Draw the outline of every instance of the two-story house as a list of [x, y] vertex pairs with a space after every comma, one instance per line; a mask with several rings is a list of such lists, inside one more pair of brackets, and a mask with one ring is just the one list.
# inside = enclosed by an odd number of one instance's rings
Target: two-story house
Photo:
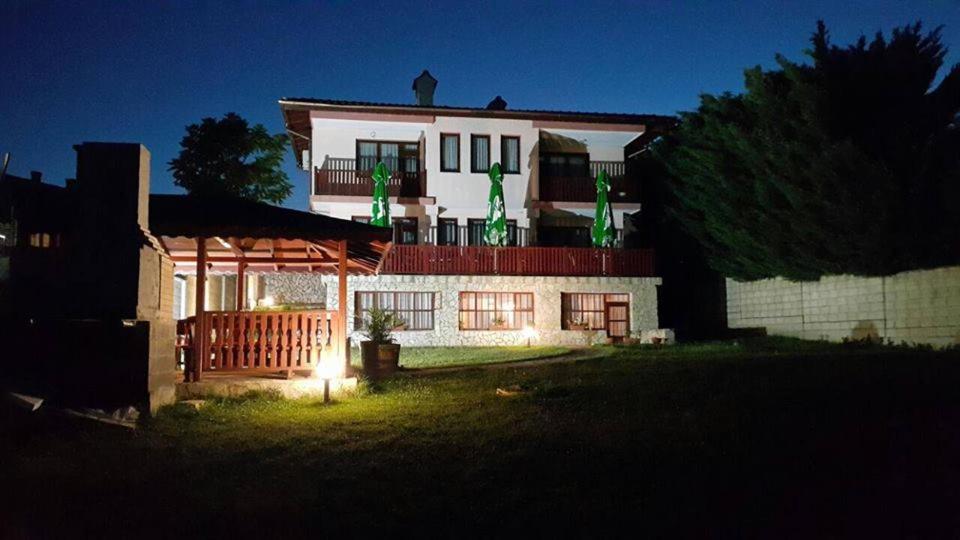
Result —
[[[287, 97], [279, 101], [296, 158], [310, 178], [309, 208], [313, 212], [361, 222], [370, 219], [373, 185], [370, 172], [382, 160], [392, 173], [389, 188], [394, 245], [377, 276], [350, 277], [348, 311], [361, 320], [366, 310], [376, 307], [395, 311], [407, 325], [398, 335], [400, 343], [424, 345], [467, 345], [539, 343], [579, 343], [657, 330], [656, 285], [651, 251], [590, 248], [590, 239], [596, 200], [595, 178], [602, 169], [613, 178], [609, 197], [619, 238], [630, 231], [629, 215], [640, 211], [640, 180], [633, 172], [630, 159], [676, 122], [671, 116], [510, 109], [499, 95], [485, 109], [434, 105], [433, 97], [437, 82], [426, 70], [413, 82], [415, 104], [394, 104]], [[288, 274], [264, 276], [264, 293], [283, 303], [338, 304], [337, 291], [320, 276]], [[490, 184], [488, 172], [493, 162], [501, 163], [510, 246], [498, 248], [483, 245], [482, 238]]]

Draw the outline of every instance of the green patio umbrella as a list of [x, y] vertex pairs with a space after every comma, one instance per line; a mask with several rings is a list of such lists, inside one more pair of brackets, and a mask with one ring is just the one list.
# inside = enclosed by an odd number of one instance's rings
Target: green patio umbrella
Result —
[[373, 199], [372, 206], [370, 224], [383, 227], [390, 227], [390, 213], [387, 186], [387, 182], [390, 176], [389, 171], [383, 162], [379, 162], [376, 166], [372, 174], [374, 185]]
[[597, 196], [595, 219], [592, 229], [592, 243], [594, 247], [611, 247], [615, 239], [615, 232], [613, 221], [612, 209], [608, 197], [610, 186], [609, 178], [605, 170], [601, 170], [596, 180]]
[[494, 246], [506, 246], [507, 236], [504, 197], [502, 184], [503, 180], [503, 175], [501, 171], [501, 167], [499, 163], [493, 163], [488, 174], [491, 181], [491, 186], [488, 204], [488, 213], [485, 224], [484, 233], [484, 240], [487, 245]]

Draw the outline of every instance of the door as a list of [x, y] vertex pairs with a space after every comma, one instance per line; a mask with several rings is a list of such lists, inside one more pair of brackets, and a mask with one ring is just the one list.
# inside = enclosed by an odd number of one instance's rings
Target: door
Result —
[[607, 332], [607, 336], [614, 342], [620, 342], [629, 335], [629, 303], [623, 302], [610, 302], [605, 304], [605, 313]]

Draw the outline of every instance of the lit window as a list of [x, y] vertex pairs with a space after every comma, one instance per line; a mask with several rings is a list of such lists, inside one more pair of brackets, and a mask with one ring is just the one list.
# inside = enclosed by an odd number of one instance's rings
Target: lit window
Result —
[[605, 313], [607, 304], [612, 303], [629, 303], [629, 294], [623, 293], [610, 294], [592, 293], [561, 293], [561, 318], [562, 329], [569, 329], [575, 325], [585, 325], [590, 329], [598, 330], [606, 329]]
[[355, 314], [357, 318], [355, 327], [362, 328], [369, 317], [369, 311], [375, 308], [391, 313], [403, 321], [403, 330], [432, 330], [434, 326], [435, 299], [433, 292], [357, 291], [355, 295]]
[[460, 292], [459, 324], [460, 330], [521, 330], [534, 324], [534, 306], [533, 293], [467, 292]]

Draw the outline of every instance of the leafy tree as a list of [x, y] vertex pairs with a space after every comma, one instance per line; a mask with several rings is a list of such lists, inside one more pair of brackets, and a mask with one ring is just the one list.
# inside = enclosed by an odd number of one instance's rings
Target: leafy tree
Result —
[[181, 151], [178, 157], [170, 161], [169, 169], [173, 174], [176, 184], [191, 193], [210, 196], [236, 196], [259, 201], [280, 203], [290, 195], [293, 187], [281, 166], [287, 138], [282, 135], [270, 135], [262, 124], [257, 124], [251, 128], [246, 120], [234, 113], [228, 113], [222, 119], [204, 118], [200, 123], [187, 126], [187, 134], [181, 141]]
[[672, 211], [703, 247], [711, 266], [731, 278], [746, 279], [782, 276], [792, 279], [815, 279], [825, 274], [881, 275], [960, 262], [960, 125], [960, 65], [954, 66], [936, 88], [932, 88], [946, 52], [937, 29], [924, 35], [920, 23], [894, 30], [889, 41], [879, 32], [869, 44], [864, 36], [848, 48], [832, 45], [821, 21], [808, 52], [813, 65], [793, 63], [777, 55], [778, 70], [764, 71], [758, 67], [746, 71], [744, 94], [703, 95], [698, 110], [681, 114], [681, 127], [654, 149], [671, 178], [675, 196]]

